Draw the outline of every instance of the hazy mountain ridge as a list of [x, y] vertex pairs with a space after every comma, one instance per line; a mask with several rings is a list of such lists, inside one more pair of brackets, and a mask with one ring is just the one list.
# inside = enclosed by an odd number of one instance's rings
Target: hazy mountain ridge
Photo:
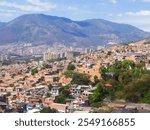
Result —
[[120, 24], [100, 19], [95, 19], [80, 21], [74, 21], [66, 18], [54, 16], [50, 16], [41, 14], [30, 14], [28, 15], [23, 15], [7, 23], [0, 23], [0, 44], [11, 43], [17, 43], [30, 42], [34, 44], [39, 44], [44, 43], [48, 44], [59, 43], [63, 43], [67, 45], [82, 46], [88, 46], [103, 45], [106, 43], [111, 42], [109, 41], [114, 42], [121, 43], [134, 41], [143, 39], [149, 37], [150, 37], [150, 33], [145, 32], [133, 26], [125, 24]]
[[1, 28], [5, 25], [7, 24], [3, 22], [0, 22], [0, 28]]

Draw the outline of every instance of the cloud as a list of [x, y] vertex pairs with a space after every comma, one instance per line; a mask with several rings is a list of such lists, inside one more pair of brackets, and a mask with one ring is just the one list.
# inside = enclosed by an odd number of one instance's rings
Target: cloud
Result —
[[118, 0], [98, 0], [101, 2], [100, 4], [104, 5], [112, 3], [110, 4], [117, 4], [118, 2]]
[[108, 14], [109, 17], [113, 17], [114, 15], [111, 13]]
[[4, 19], [7, 21], [8, 19], [11, 20], [9, 19], [13, 17], [16, 16], [17, 12], [16, 10], [2, 9], [0, 9], [0, 15], [1, 19], [5, 20]]
[[68, 5], [67, 10], [73, 11], [77, 11], [79, 9], [77, 7], [69, 6]]
[[[0, 1], [0, 6], [5, 7], [13, 8], [18, 9], [25, 12], [37, 12], [50, 10], [56, 8], [56, 6], [52, 4], [48, 3], [43, 3], [39, 1], [41, 0], [34, 0], [35, 1], [34, 4], [30, 5], [32, 4], [19, 4], [15, 2]], [[33, 3], [33, 0], [29, 0], [27, 0], [31, 2], [32, 1]]]
[[134, 12], [126, 12], [125, 14], [129, 16], [150, 16], [150, 11], [148, 10], [140, 10], [142, 11]]
[[41, 0], [27, 0], [27, 2], [35, 6], [41, 7], [42, 8], [46, 10], [56, 9], [54, 8], [56, 8], [56, 4], [53, 4], [49, 2], [41, 2]]
[[0, 4], [0, 6], [8, 7], [13, 8], [20, 9], [18, 10], [24, 11], [31, 12], [29, 11], [34, 11], [35, 12], [40, 11], [40, 8], [39, 7], [35, 7], [30, 5], [25, 5], [19, 4], [15, 2], [13, 2], [1, 1]]
[[2, 22], [7, 22], [14, 19], [14, 18], [19, 16], [23, 13], [22, 12], [17, 10], [11, 9], [4, 9], [0, 8], [0, 22], [4, 21]]
[[150, 0], [143, 0], [143, 2], [150, 2]]
[[116, 0], [110, 0], [111, 3], [115, 4], [119, 1]]
[[124, 15], [121, 13], [120, 13], [116, 16], [121, 17]]
[[0, 9], [0, 12], [5, 14], [6, 13], [17, 13], [17, 11], [15, 10], [4, 9]]

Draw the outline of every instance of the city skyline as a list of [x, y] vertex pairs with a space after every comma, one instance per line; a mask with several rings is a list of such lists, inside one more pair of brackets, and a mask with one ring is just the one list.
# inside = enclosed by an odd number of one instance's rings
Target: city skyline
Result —
[[1, 22], [7, 22], [21, 15], [26, 14], [34, 14], [32, 13], [38, 14], [40, 13], [49, 15], [65, 17], [75, 20], [80, 21], [80, 20], [97, 18], [98, 19], [104, 19], [112, 21], [121, 23], [125, 23], [133, 25], [143, 30], [148, 31], [150, 32], [150, 12], [149, 8], [150, 0], [128, 0], [124, 1], [120, 0], [106, 0], [108, 1], [102, 0], [75, 0], [77, 1], [71, 0], [26, 0], [18, 1], [20, 0], [15, 0], [15, 2], [12, 0], [1, 0], [0, 3], [0, 16]]

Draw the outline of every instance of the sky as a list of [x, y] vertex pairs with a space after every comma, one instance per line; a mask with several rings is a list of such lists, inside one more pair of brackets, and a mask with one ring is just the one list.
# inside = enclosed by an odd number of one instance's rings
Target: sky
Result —
[[95, 18], [98, 19], [103, 19], [115, 22], [122, 23], [130, 24], [135, 26], [143, 30], [148, 31], [150, 32], [150, 0], [0, 0], [0, 21], [3, 22], [7, 22], [21, 15], [26, 14], [43, 14], [71, 18], [69, 19], [80, 21], [80, 20], [91, 19]]

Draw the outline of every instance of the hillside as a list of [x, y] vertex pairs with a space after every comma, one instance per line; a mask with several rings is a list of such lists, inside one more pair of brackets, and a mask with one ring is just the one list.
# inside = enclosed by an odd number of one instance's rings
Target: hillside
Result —
[[51, 16], [40, 14], [26, 14], [28, 15], [23, 15], [9, 22], [4, 24], [0, 24], [0, 44], [13, 43], [17, 43], [30, 42], [34, 44], [42, 44], [44, 43], [49, 44], [58, 43], [62, 43], [66, 45], [85, 47], [86, 46], [92, 46], [103, 45], [109, 42], [119, 43], [123, 43], [128, 42], [140, 40], [145, 38], [150, 37], [150, 33], [145, 32], [133, 26], [125, 24], [121, 24], [115, 23], [100, 19], [93, 19], [81, 21], [75, 21], [65, 18], [61, 17]]
[[143, 44], [150, 44], [150, 38], [148, 38], [134, 42], [129, 43], [129, 45], [132, 44], [140, 44], [138, 45]]
[[2, 22], [0, 22], [0, 28], [4, 26], [6, 23]]
[[149, 38], [145, 40], [144, 43], [145, 44], [150, 44], [150, 38]]

